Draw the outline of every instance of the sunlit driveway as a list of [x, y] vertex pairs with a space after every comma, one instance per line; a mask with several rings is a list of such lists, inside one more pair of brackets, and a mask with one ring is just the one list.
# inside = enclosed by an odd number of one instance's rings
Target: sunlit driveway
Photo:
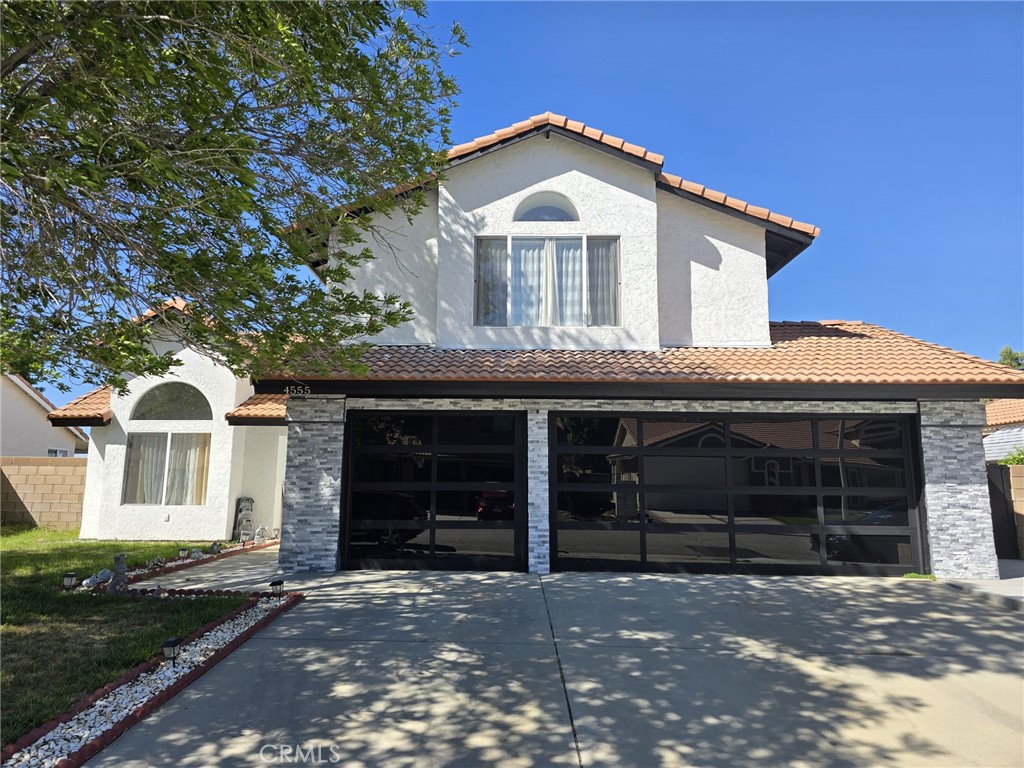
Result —
[[338, 573], [311, 589], [308, 599], [94, 759], [89, 765], [181, 765], [506, 766], [878, 766], [1021, 766], [1024, 761], [1024, 613], [1005, 611], [939, 584], [894, 579], [564, 574], [541, 578], [519, 574], [398, 573]]

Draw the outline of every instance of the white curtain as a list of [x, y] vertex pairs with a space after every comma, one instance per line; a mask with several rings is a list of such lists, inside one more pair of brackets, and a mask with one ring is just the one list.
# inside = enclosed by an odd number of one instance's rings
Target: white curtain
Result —
[[135, 433], [128, 436], [125, 467], [125, 485], [123, 495], [123, 504], [161, 504], [167, 444], [167, 433]]
[[208, 464], [210, 434], [173, 434], [171, 438], [167, 481], [168, 485], [166, 505], [205, 504], [206, 468]]
[[514, 238], [512, 244], [512, 278], [511, 315], [509, 326], [537, 326], [542, 324], [543, 292], [545, 277], [545, 238]]
[[589, 324], [594, 326], [611, 325], [618, 325], [618, 240], [606, 238], [588, 238], [588, 281], [590, 317]]
[[507, 255], [506, 240], [502, 239], [481, 239], [477, 241], [475, 316], [475, 324], [482, 326], [505, 326], [507, 322]]
[[549, 288], [549, 324], [557, 326], [582, 326], [585, 322], [583, 300], [583, 262], [582, 239], [569, 239], [561, 238], [554, 240], [553, 270], [551, 270], [552, 284]]

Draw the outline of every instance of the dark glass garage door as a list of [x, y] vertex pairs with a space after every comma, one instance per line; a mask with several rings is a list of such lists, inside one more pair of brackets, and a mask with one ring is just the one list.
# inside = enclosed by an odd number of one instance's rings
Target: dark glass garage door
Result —
[[346, 421], [346, 480], [342, 504], [342, 568], [524, 570], [526, 503], [524, 461], [524, 420], [522, 414], [503, 412], [417, 412], [351, 411]]
[[552, 490], [552, 566], [557, 569], [794, 573], [900, 573], [923, 569], [908, 421], [901, 418], [773, 418], [554, 414], [550, 424]]

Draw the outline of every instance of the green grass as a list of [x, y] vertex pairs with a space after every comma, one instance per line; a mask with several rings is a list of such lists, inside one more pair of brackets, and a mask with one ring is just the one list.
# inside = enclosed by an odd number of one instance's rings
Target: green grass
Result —
[[186, 635], [246, 601], [239, 597], [206, 597], [194, 599], [164, 600], [63, 592], [60, 586], [63, 572], [76, 571], [80, 580], [103, 568], [113, 568], [113, 556], [124, 551], [129, 569], [157, 557], [176, 559], [178, 546], [203, 546], [188, 542], [122, 542], [78, 541], [76, 531], [55, 531], [39, 528], [0, 527], [0, 684], [3, 702], [0, 712], [0, 740], [5, 745], [64, 711], [74, 703], [156, 653], [166, 638]]
[[904, 574], [903, 573], [903, 578], [908, 579], [928, 580], [932, 581], [936, 581], [936, 576], [932, 574], [922, 574], [914, 572], [909, 572]]

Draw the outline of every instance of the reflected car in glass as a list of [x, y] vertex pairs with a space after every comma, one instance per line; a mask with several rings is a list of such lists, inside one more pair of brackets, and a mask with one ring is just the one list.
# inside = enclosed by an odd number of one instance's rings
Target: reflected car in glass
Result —
[[[828, 560], [868, 563], [882, 563], [895, 564], [900, 563], [898, 544], [905, 540], [906, 536], [884, 536], [844, 534], [826, 535], [827, 556]], [[851, 523], [859, 526], [904, 527], [909, 525], [908, 507], [905, 502], [895, 502], [884, 506]], [[811, 549], [817, 552], [820, 548], [820, 537], [816, 534], [811, 534]]]
[[477, 502], [476, 515], [478, 521], [511, 521], [515, 518], [513, 494], [508, 491], [487, 491], [480, 494]]
[[[421, 534], [428, 526], [428, 513], [412, 497], [399, 493], [379, 491], [357, 491], [352, 494], [350, 514], [350, 540], [375, 542], [384, 547], [397, 548]], [[421, 522], [423, 527], [413, 526], [391, 527], [392, 522]]]

